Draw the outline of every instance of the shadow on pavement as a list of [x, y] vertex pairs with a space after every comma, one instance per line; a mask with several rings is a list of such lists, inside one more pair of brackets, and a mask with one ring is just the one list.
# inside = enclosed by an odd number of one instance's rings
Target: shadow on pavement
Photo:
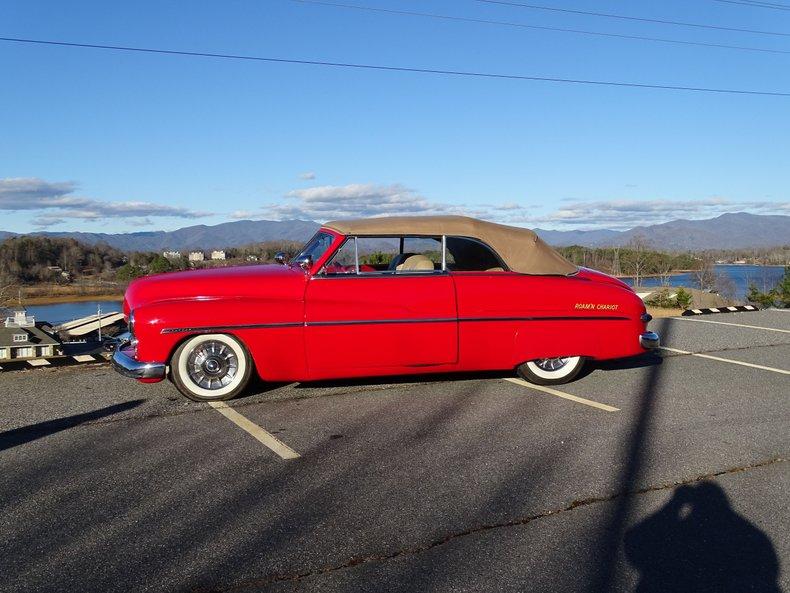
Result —
[[652, 351], [638, 356], [620, 359], [601, 361], [593, 361], [590, 366], [591, 370], [612, 371], [651, 367], [662, 364], [663, 358], [658, 354]]
[[311, 388], [349, 387], [360, 386], [373, 386], [422, 383], [438, 383], [452, 381], [471, 381], [489, 379], [498, 379], [517, 376], [514, 371], [469, 371], [467, 372], [414, 374], [410, 375], [390, 375], [344, 379], [322, 380], [297, 383], [294, 387], [298, 389]]
[[[659, 356], [659, 363], [649, 368], [636, 398], [638, 402], [631, 424], [630, 434], [623, 444], [622, 465], [615, 508], [599, 531], [598, 538], [600, 553], [591, 575], [589, 591], [593, 593], [607, 593], [623, 590], [620, 554], [624, 543], [626, 557], [638, 569], [640, 576], [637, 593], [716, 591], [726, 593], [737, 591], [777, 592], [778, 560], [768, 537], [733, 511], [722, 489], [714, 483], [708, 482], [678, 488], [669, 503], [654, 515], [626, 531], [634, 506], [635, 493], [641, 487], [650, 450], [650, 444], [658, 395], [664, 376]], [[669, 342], [672, 326], [664, 323], [661, 338], [663, 343]]]
[[109, 416], [138, 406], [146, 400], [140, 399], [110, 406], [89, 412], [43, 422], [10, 430], [0, 433], [0, 451], [6, 450], [55, 433], [75, 427], [86, 422]]
[[758, 593], [778, 593], [778, 559], [770, 540], [764, 533], [733, 510], [723, 489], [713, 482], [704, 482], [693, 486], [685, 485], [676, 489], [673, 496], [660, 510], [629, 530], [625, 537], [625, 552], [629, 562], [639, 571], [640, 579], [635, 593], [697, 593], [703, 591], [714, 591], [718, 593], [733, 593], [747, 591]]
[[[656, 401], [656, 394], [660, 392], [660, 385], [663, 378], [661, 371], [663, 365], [657, 364], [648, 368], [640, 390], [635, 396], [637, 403], [632, 421], [629, 438], [623, 444], [623, 449], [620, 456], [623, 460], [620, 478], [616, 491], [623, 494], [617, 498], [614, 510], [599, 532], [599, 559], [591, 576], [590, 593], [607, 593], [617, 590], [616, 582], [619, 556], [623, 536], [634, 504], [633, 495], [644, 473], [644, 461], [647, 455]], [[667, 324], [661, 336], [662, 344], [668, 340], [671, 329]]]

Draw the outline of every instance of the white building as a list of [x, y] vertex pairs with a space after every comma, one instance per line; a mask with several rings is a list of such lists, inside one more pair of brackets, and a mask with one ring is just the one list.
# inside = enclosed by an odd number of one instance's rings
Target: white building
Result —
[[226, 259], [226, 255], [224, 251], [212, 251], [211, 255], [211, 259], [214, 260], [224, 260]]
[[204, 261], [205, 257], [204, 253], [195, 251], [196, 252], [190, 252], [188, 258], [190, 262], [195, 262]]
[[169, 260], [172, 259], [181, 259], [182, 255], [179, 251], [165, 251], [162, 256]]
[[63, 355], [60, 343], [55, 337], [36, 325], [34, 317], [26, 315], [25, 311], [16, 311], [13, 317], [8, 317], [0, 328], [0, 360], [25, 359]]

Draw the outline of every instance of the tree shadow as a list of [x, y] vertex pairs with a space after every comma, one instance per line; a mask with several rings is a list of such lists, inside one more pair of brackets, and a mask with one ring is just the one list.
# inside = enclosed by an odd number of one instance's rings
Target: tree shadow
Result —
[[0, 451], [12, 448], [53, 434], [65, 430], [72, 428], [84, 423], [134, 408], [141, 404], [146, 400], [139, 399], [110, 406], [89, 412], [43, 422], [6, 431], [0, 433]]
[[[635, 398], [636, 403], [629, 433], [623, 444], [620, 456], [623, 461], [617, 490], [620, 494], [612, 512], [599, 531], [599, 560], [596, 564], [591, 576], [589, 589], [590, 593], [608, 593], [614, 590], [620, 549], [623, 536], [634, 504], [633, 495], [644, 474], [644, 461], [647, 456], [656, 403], [656, 396], [660, 391], [663, 364], [655, 364], [648, 367], [639, 392]], [[661, 336], [662, 342], [667, 341], [671, 332], [671, 326], [667, 325]]]
[[630, 529], [625, 536], [625, 552], [629, 562], [641, 573], [636, 593], [664, 593], [668, 591], [679, 593], [709, 591], [720, 593], [733, 593], [745, 591], [760, 593], [778, 593], [778, 558], [769, 538], [760, 530], [733, 510], [723, 489], [713, 482], [703, 482], [695, 486], [685, 485], [676, 489], [671, 499], [658, 511]]

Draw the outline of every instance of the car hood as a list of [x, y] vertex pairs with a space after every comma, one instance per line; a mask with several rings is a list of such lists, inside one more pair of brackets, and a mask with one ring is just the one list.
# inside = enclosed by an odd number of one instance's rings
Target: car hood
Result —
[[275, 264], [215, 268], [156, 274], [134, 280], [127, 289], [124, 301], [124, 313], [128, 316], [130, 310], [146, 305], [158, 302], [178, 300], [200, 300], [252, 298], [269, 295], [273, 292], [280, 293], [285, 289], [289, 292], [304, 286], [305, 274], [301, 269]]

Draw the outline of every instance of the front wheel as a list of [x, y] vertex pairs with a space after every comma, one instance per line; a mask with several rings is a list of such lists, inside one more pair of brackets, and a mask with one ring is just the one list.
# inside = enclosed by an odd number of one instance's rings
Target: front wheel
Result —
[[171, 374], [173, 382], [182, 394], [195, 401], [219, 401], [231, 399], [241, 393], [248, 384], [252, 369], [252, 362], [244, 346], [234, 337], [223, 334], [206, 334], [192, 337], [184, 342], [176, 351], [171, 361]]
[[579, 356], [572, 356], [570, 357], [563, 357], [540, 359], [526, 362], [520, 365], [517, 369], [518, 374], [526, 380], [532, 383], [540, 385], [551, 385], [567, 383], [574, 379], [578, 375], [584, 364], [584, 358]]

